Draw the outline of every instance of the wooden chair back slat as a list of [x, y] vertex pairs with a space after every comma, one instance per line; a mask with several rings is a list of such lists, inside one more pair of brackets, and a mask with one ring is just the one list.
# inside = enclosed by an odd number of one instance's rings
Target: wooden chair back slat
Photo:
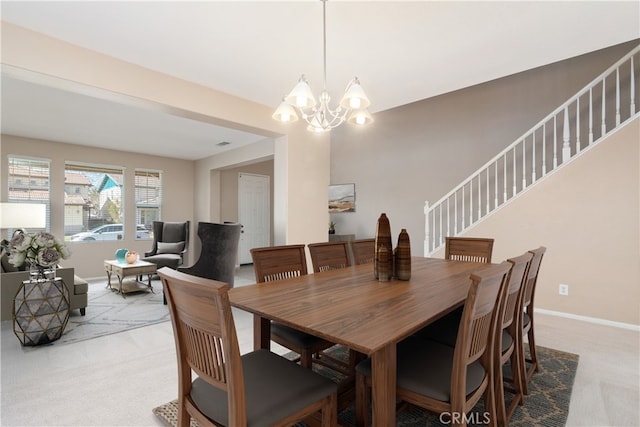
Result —
[[490, 238], [453, 237], [446, 237], [445, 246], [445, 259], [456, 260], [461, 261], [491, 263], [494, 239]]
[[305, 249], [305, 245], [286, 245], [282, 246], [276, 246], [250, 249], [253, 260], [256, 282], [261, 283], [306, 275], [308, 273], [307, 269]]
[[497, 315], [501, 291], [505, 285], [511, 265], [506, 261], [498, 265], [489, 266], [471, 274], [471, 284], [468, 296], [464, 307], [456, 345], [457, 358], [462, 358], [466, 366], [493, 351], [487, 351], [489, 345], [493, 345], [492, 333], [494, 335], [497, 325]]
[[339, 242], [328, 242], [308, 244], [309, 251], [311, 258], [314, 272], [319, 272], [342, 268], [345, 268], [350, 265], [348, 252], [347, 241], [341, 241]]
[[481, 357], [485, 350], [487, 345], [487, 339], [490, 332], [492, 312], [488, 312], [482, 316], [473, 320], [472, 327], [471, 326], [472, 331], [467, 359], [469, 363], [474, 361]]
[[349, 242], [351, 249], [352, 257], [351, 264], [356, 265], [374, 263], [375, 251], [375, 239], [371, 238], [372, 239], [363, 239], [353, 240]]

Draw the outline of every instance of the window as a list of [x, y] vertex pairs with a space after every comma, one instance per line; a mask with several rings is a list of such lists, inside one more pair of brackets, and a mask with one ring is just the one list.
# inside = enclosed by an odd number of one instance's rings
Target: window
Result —
[[136, 238], [150, 238], [149, 233], [140, 233], [140, 227], [143, 226], [148, 230], [152, 230], [152, 223], [161, 219], [161, 204], [162, 196], [161, 171], [141, 170], [135, 170], [135, 191], [136, 213], [137, 234]]
[[[50, 230], [50, 191], [49, 184], [50, 164], [50, 160], [32, 159], [8, 156], [8, 202], [33, 203], [46, 204], [46, 231]], [[29, 229], [29, 232], [37, 231]], [[8, 230], [10, 234], [14, 230]]]
[[[65, 212], [64, 216], [65, 236], [74, 241], [119, 240], [124, 239], [124, 185], [124, 168], [72, 163], [66, 163], [65, 168]], [[110, 232], [106, 232], [102, 226], [108, 226], [115, 224], [119, 227], [109, 228]]]

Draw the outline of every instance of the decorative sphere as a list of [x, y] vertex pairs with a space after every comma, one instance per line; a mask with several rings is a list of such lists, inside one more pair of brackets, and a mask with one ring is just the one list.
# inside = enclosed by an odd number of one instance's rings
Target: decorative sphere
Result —
[[126, 255], [126, 262], [129, 264], [133, 264], [137, 261], [138, 257], [138, 256], [137, 252], [133, 251], [128, 251]]

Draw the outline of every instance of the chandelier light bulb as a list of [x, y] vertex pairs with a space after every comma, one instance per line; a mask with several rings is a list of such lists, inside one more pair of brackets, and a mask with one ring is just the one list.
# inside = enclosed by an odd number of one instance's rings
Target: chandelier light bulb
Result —
[[278, 107], [272, 116], [276, 120], [280, 121], [284, 123], [289, 122], [294, 122], [298, 120], [298, 117], [294, 108], [290, 104], [283, 100]]
[[368, 111], [368, 110], [364, 109], [360, 109], [352, 112], [350, 116], [348, 117], [347, 122], [360, 126], [369, 124], [374, 120]]

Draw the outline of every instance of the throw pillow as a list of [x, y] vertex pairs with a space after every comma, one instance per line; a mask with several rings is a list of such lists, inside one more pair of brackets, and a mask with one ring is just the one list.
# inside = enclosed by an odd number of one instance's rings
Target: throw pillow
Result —
[[181, 242], [173, 243], [157, 242], [157, 250], [156, 254], [178, 254], [184, 250], [185, 242], [183, 241]]
[[9, 256], [7, 252], [3, 249], [2, 248], [2, 252], [0, 256], [0, 261], [2, 269], [2, 272], [14, 272], [19, 271], [19, 269], [9, 262]]

